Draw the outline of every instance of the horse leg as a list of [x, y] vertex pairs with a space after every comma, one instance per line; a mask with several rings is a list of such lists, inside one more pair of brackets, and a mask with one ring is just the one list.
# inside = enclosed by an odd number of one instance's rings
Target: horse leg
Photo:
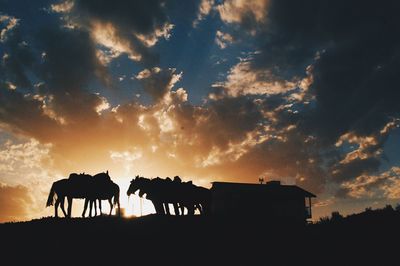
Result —
[[174, 202], [176, 203], [173, 203], [173, 204], [175, 215], [179, 216], [180, 215], [178, 203]]
[[165, 211], [167, 215], [171, 215], [170, 212], [169, 207], [169, 203], [164, 203], [164, 205]]
[[89, 200], [86, 198], [85, 199], [84, 208], [82, 214], [83, 219], [85, 216], [85, 215], [87, 208]]
[[110, 217], [113, 209], [113, 207], [112, 198], [110, 198], [108, 199], [110, 206], [110, 210], [109, 215]]
[[71, 197], [67, 197], [68, 203], [68, 217], [71, 218], [72, 214], [72, 208], [73, 198]]
[[121, 211], [119, 197], [117, 200], [118, 214], [119, 218], [121, 215]]
[[188, 210], [188, 215], [194, 215], [195, 205], [193, 204], [191, 204], [187, 206]]
[[200, 203], [198, 203], [197, 205], [196, 203], [196, 208], [199, 210], [200, 214], [203, 214], [203, 209]]
[[58, 209], [60, 202], [58, 198], [57, 199], [54, 206], [55, 210], [55, 218], [58, 218]]
[[102, 208], [101, 201], [99, 198], [99, 204], [100, 216], [102, 216]]
[[64, 215], [64, 217], [67, 217], [68, 216], [66, 212], [65, 211], [64, 204], [65, 206], [64, 201], [65, 203], [65, 197], [60, 197], [60, 206], [62, 211]]
[[60, 199], [60, 203], [61, 209], [64, 215], [64, 217], [67, 217], [67, 214], [64, 207], [65, 203], [64, 205], [65, 199], [65, 197], [63, 197]]
[[181, 213], [181, 215], [184, 215], [185, 208], [184, 204], [180, 203], [179, 205]]
[[156, 214], [160, 215], [165, 214], [164, 210], [163, 205], [162, 203], [156, 202], [153, 201], [153, 204], [155, 208], [156, 212]]
[[92, 198], [89, 203], [89, 208], [90, 208], [89, 212], [89, 216], [92, 217], [93, 202]]
[[160, 205], [160, 206], [162, 214], [165, 215], [167, 214], [166, 207], [162, 202]]
[[[97, 216], [97, 204], [96, 199], [92, 200], [94, 199], [90, 200], [90, 203], [92, 207], [94, 204], [94, 216]], [[91, 213], [90, 215], [92, 215]]]

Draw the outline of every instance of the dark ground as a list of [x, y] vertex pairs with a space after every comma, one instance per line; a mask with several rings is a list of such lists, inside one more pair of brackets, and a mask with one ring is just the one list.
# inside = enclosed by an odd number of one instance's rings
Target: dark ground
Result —
[[287, 223], [268, 223], [255, 219], [234, 217], [227, 219], [208, 217], [163, 217], [151, 216], [129, 219], [122, 219], [115, 217], [99, 217], [91, 219], [64, 219], [44, 218], [27, 222], [0, 224], [1, 260], [9, 262], [1, 265], [59, 265], [240, 265], [400, 265], [399, 229], [400, 221], [400, 212], [390, 209], [382, 209], [345, 217], [337, 216], [322, 221], [316, 224], [302, 225], [295, 225]]

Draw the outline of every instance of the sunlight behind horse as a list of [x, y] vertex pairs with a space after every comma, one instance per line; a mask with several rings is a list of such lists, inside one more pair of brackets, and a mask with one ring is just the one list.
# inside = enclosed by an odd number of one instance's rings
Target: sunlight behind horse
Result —
[[[120, 202], [121, 206], [124, 210], [123, 217], [138, 217], [156, 213], [152, 202], [144, 198], [143, 197], [141, 201], [139, 196], [135, 194], [130, 196], [130, 199], [126, 194], [126, 190], [127, 192], [130, 182], [130, 178], [115, 178], [114, 182], [118, 184], [120, 188]], [[73, 210], [73, 217], [79, 217], [83, 209], [83, 200], [76, 200], [77, 204], [77, 208]], [[103, 214], [107, 214], [109, 212], [110, 208], [107, 201], [102, 201], [102, 210]], [[112, 213], [114, 216], [116, 213], [115, 207]]]
[[[115, 178], [115, 183], [119, 186], [120, 190], [119, 201], [120, 199], [120, 206], [122, 210], [121, 214], [125, 217], [138, 217], [155, 213], [155, 209], [153, 203], [145, 198], [141, 199], [137, 194], [132, 194], [129, 199], [126, 193], [128, 189], [130, 182], [130, 178], [127, 177], [123, 178]], [[74, 200], [74, 207], [71, 214], [72, 217], [81, 217], [82, 212], [84, 208], [84, 199], [76, 198]], [[110, 206], [106, 200], [102, 200], [101, 204], [102, 206], [102, 214], [107, 216], [110, 211]], [[117, 215], [117, 206], [114, 206], [113, 210], [111, 214], [113, 215]], [[98, 200], [96, 200], [97, 206], [97, 211], [99, 215], [100, 208], [99, 210]], [[65, 207], [67, 207], [67, 202], [64, 203]], [[60, 217], [65, 217], [62, 213]], [[86, 214], [89, 215], [89, 209]]]
[[120, 187], [121, 192], [120, 196], [121, 208], [125, 208], [125, 212], [124, 216], [127, 217], [135, 216], [138, 217], [144, 215], [152, 214], [156, 212], [153, 205], [152, 202], [144, 198], [142, 198], [142, 203], [139, 196], [135, 194], [130, 196], [130, 198], [126, 195], [126, 191], [128, 190], [130, 183], [130, 179], [128, 178], [124, 178], [122, 179], [116, 179], [116, 181], [115, 181]]

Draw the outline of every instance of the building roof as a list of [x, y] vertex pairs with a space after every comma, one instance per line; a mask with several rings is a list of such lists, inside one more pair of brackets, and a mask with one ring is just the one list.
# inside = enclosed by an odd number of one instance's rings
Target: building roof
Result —
[[279, 181], [272, 181], [265, 184], [244, 183], [222, 182], [212, 182], [213, 186], [212, 187], [213, 190], [222, 189], [226, 191], [228, 190], [231, 191], [247, 193], [262, 193], [271, 197], [315, 197], [317, 196], [295, 185], [281, 185]]

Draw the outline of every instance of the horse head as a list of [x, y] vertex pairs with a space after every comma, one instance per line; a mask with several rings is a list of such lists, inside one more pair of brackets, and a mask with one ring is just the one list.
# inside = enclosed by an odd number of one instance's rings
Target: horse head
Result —
[[139, 188], [139, 181], [140, 177], [138, 175], [133, 179], [131, 181], [129, 187], [127, 191], [127, 195], [130, 196], [130, 195], [135, 193]]
[[127, 194], [128, 196], [135, 193], [138, 189], [139, 191], [140, 189], [139, 196], [143, 196], [146, 192], [147, 194], [148, 186], [150, 179], [148, 179], [144, 177], [136, 176], [135, 178], [131, 180], [130, 185], [127, 191]]

